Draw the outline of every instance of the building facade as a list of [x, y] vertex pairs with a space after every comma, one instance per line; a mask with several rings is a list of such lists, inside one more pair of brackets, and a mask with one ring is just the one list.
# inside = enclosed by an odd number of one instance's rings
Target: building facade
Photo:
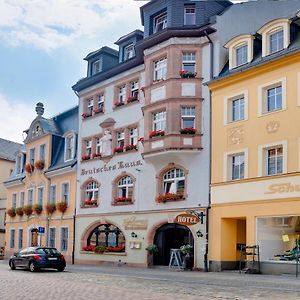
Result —
[[67, 261], [72, 261], [73, 250], [75, 207], [76, 188], [77, 152], [78, 108], [76, 107], [49, 119], [43, 117], [44, 108], [42, 103], [38, 103], [36, 107], [37, 116], [31, 124], [29, 129], [25, 131], [27, 135], [24, 141], [25, 151], [18, 151], [13, 171], [10, 177], [5, 183], [8, 198], [7, 205], [7, 214], [6, 255], [8, 256], [22, 248], [32, 246], [48, 246], [58, 248], [64, 255]]
[[[294, 273], [299, 244], [300, 158], [300, 132], [297, 123], [300, 117], [299, 86], [300, 71], [299, 16], [299, 8], [288, 18], [283, 10], [277, 13], [278, 18], [269, 19], [254, 31], [247, 32], [233, 37], [225, 44], [230, 62], [225, 66], [220, 75], [208, 84], [212, 94], [212, 189], [210, 224], [209, 257], [211, 270], [233, 269], [238, 268], [241, 255], [241, 246], [259, 246], [262, 273]], [[247, 258], [242, 256], [243, 261]]]
[[[104, 47], [88, 55], [88, 77], [79, 81], [72, 87], [79, 94], [79, 108], [81, 119], [79, 126], [79, 149], [77, 203], [75, 261], [81, 263], [107, 262], [141, 266], [148, 265], [146, 247], [153, 244], [158, 245], [158, 251], [154, 256], [154, 265], [169, 265], [171, 249], [177, 249], [187, 244], [193, 247], [193, 264], [195, 268], [204, 269], [207, 256], [206, 212], [209, 202], [209, 102], [203, 99], [208, 96], [207, 88], [202, 86], [203, 78], [210, 79], [209, 51], [205, 57], [203, 50], [209, 43], [208, 35], [215, 31], [208, 25], [210, 17], [220, 13], [232, 3], [225, 1], [197, 2], [193, 4], [188, 1], [157, 1], [153, 0], [140, 8], [144, 33], [138, 30], [121, 37], [116, 43], [119, 47], [118, 59], [109, 60], [110, 66], [105, 69], [98, 68], [112, 51]], [[182, 222], [192, 217], [194, 223]]]

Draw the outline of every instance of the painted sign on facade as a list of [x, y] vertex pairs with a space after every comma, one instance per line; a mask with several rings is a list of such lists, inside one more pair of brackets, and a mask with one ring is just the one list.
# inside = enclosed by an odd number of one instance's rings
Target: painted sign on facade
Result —
[[147, 229], [148, 225], [148, 221], [147, 220], [139, 219], [135, 218], [137, 217], [129, 217], [131, 218], [124, 219], [123, 223], [125, 228], [125, 230], [142, 229]]

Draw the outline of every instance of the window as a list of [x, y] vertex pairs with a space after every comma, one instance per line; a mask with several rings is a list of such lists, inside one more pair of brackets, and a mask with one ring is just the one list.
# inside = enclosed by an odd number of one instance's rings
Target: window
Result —
[[283, 172], [283, 147], [279, 146], [274, 148], [266, 149], [267, 158], [266, 165], [266, 169], [267, 167], [266, 173], [267, 175], [271, 175], [282, 174]]
[[18, 249], [22, 249], [23, 247], [23, 229], [19, 229], [18, 236]]
[[50, 188], [50, 198], [49, 196], [50, 203], [55, 204], [56, 202], [56, 185], [51, 185]]
[[120, 87], [119, 88], [119, 102], [124, 102], [126, 99], [126, 86], [124, 85]]
[[269, 112], [282, 109], [282, 88], [281, 86], [277, 86], [269, 89], [267, 89], [267, 102], [266, 111]]
[[56, 228], [49, 228], [49, 247], [51, 247], [55, 248], [56, 236]]
[[232, 120], [231, 120], [232, 122], [242, 120], [244, 120], [244, 109], [245, 111], [244, 102], [244, 97], [240, 97], [242, 98], [239, 98], [232, 100]]
[[131, 97], [133, 97], [138, 98], [139, 90], [139, 82], [137, 81], [133, 81], [135, 82], [131, 82]]
[[92, 140], [89, 140], [85, 141], [86, 146], [85, 153], [86, 155], [90, 156], [92, 152]]
[[10, 248], [14, 248], [15, 246], [15, 229], [11, 229], [10, 232]]
[[16, 174], [19, 174], [23, 172], [23, 156], [24, 155], [20, 154], [16, 156]]
[[156, 33], [166, 28], [167, 26], [167, 13], [164, 13], [154, 18], [154, 28], [153, 32]]
[[61, 228], [61, 251], [67, 251], [68, 247], [68, 228]]
[[96, 140], [96, 154], [100, 154], [101, 144], [101, 140], [102, 139], [98, 138]]
[[29, 189], [28, 192], [28, 199], [27, 199], [28, 201], [28, 205], [31, 205], [32, 207], [33, 203], [33, 189]]
[[187, 128], [195, 128], [195, 107], [182, 107], [181, 110], [181, 127], [182, 129]]
[[100, 72], [100, 60], [97, 60], [93, 62], [92, 65], [92, 75], [93, 75]]
[[124, 198], [128, 198], [132, 199], [133, 193], [133, 181], [131, 177], [129, 176], [123, 176], [118, 182], [118, 187], [117, 185], [118, 193], [118, 197]]
[[165, 80], [167, 75], [167, 58], [163, 58], [159, 60], [154, 62], [154, 80]]
[[196, 23], [196, 14], [195, 5], [186, 5], [184, 9], [184, 25], [195, 25]]
[[184, 52], [182, 56], [182, 69], [190, 73], [195, 73], [196, 61], [196, 59], [195, 52]]
[[65, 203], [69, 204], [69, 183], [63, 183], [61, 187], [61, 189], [62, 201], [67, 202]]
[[35, 148], [33, 148], [29, 150], [29, 160], [30, 164], [34, 165], [35, 161]]
[[75, 138], [74, 134], [69, 134], [65, 139], [65, 161], [67, 161], [73, 159], [75, 154]]
[[41, 146], [40, 144], [39, 151], [39, 158], [41, 161], [45, 161], [46, 151], [46, 146], [47, 145], [43, 144]]
[[185, 176], [184, 171], [180, 169], [174, 168], [165, 173], [163, 177], [163, 191], [164, 193], [177, 194], [184, 194], [185, 182]]
[[231, 175], [229, 179], [232, 180], [239, 180], [244, 178], [245, 159], [245, 157], [244, 153], [239, 153], [241, 154], [235, 154], [230, 156], [230, 162], [231, 170], [230, 168]]
[[278, 51], [282, 50], [284, 47], [284, 31], [282, 30], [280, 30], [270, 34], [269, 37], [269, 50], [270, 54], [271, 54]]
[[132, 128], [131, 130], [130, 128], [129, 140], [129, 144], [132, 145], [137, 145], [138, 139], [138, 132], [137, 128]]
[[97, 182], [95, 181], [90, 181], [86, 187], [85, 195], [85, 199], [83, 200], [98, 200], [99, 191], [99, 187]]
[[18, 194], [14, 193], [12, 195], [12, 208], [16, 208], [17, 206], [17, 195]]
[[135, 56], [134, 45], [132, 44], [129, 45], [124, 48], [124, 61], [129, 59]]
[[119, 131], [121, 132], [117, 132], [117, 147], [119, 148], [123, 148], [125, 144], [125, 136], [124, 131]]
[[166, 129], [166, 111], [162, 111], [162, 112], [153, 113], [153, 130], [156, 131], [160, 130], [163, 131]]
[[240, 66], [247, 63], [248, 59], [248, 45], [246, 44], [244, 44], [235, 48], [236, 60], [236, 67]]
[[101, 109], [103, 110], [104, 108], [104, 95], [102, 94], [103, 95], [98, 95], [97, 102], [97, 106], [98, 110]]
[[37, 203], [42, 206], [43, 206], [44, 194], [44, 189], [43, 187], [39, 187], [38, 190], [38, 196]]
[[20, 194], [20, 207], [24, 207], [25, 203], [25, 194], [26, 193], [22, 192]]
[[88, 114], [92, 115], [93, 111], [94, 102], [93, 98], [91, 98], [87, 100], [87, 110]]

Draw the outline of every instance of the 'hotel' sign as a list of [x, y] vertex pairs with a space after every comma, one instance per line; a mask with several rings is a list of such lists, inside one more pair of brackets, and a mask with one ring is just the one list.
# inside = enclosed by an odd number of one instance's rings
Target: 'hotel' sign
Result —
[[197, 216], [190, 214], [179, 214], [181, 215], [177, 215], [174, 221], [175, 223], [188, 226], [194, 225], [198, 223], [199, 223], [199, 218]]

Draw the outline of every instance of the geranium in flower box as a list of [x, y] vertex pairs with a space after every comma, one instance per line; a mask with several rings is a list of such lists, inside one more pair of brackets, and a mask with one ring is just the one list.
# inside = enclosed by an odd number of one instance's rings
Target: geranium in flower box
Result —
[[85, 161], [90, 159], [90, 155], [83, 155], [82, 157], [82, 161]]
[[90, 113], [82, 113], [81, 117], [82, 115], [82, 119], [85, 119], [92, 116], [92, 114]]
[[33, 206], [33, 210], [35, 214], [40, 215], [42, 211], [43, 208], [41, 204], [34, 204]]
[[103, 107], [100, 107], [96, 108], [93, 110], [95, 114], [101, 113], [105, 112], [104, 111]]
[[123, 101], [117, 101], [119, 102], [115, 102], [114, 105], [115, 107], [119, 107], [125, 105], [125, 102]]
[[18, 207], [17, 209], [16, 207], [16, 214], [21, 217], [23, 216], [24, 212], [22, 207]]
[[127, 98], [126, 102], [128, 103], [132, 103], [138, 101], [138, 97], [136, 96], [131, 96]]
[[35, 163], [35, 165], [36, 169], [41, 170], [43, 170], [45, 165], [45, 164], [44, 160], [37, 160]]
[[138, 140], [138, 142], [144, 143], [144, 137], [140, 137]]
[[83, 204], [86, 206], [96, 206], [97, 204], [97, 200], [90, 199], [92, 200], [86, 199], [88, 200], [84, 200]]
[[56, 205], [57, 209], [62, 213], [64, 213], [67, 209], [67, 203], [64, 201], [60, 202], [59, 201]]
[[95, 246], [91, 245], [86, 245], [88, 246], [83, 246], [82, 250], [85, 251], [92, 251], [90, 252], [94, 251]]
[[93, 153], [92, 155], [92, 159], [93, 158], [101, 157], [101, 154], [99, 153]]
[[31, 205], [27, 205], [23, 207], [24, 214], [28, 216], [30, 216], [33, 212], [32, 206]]
[[128, 145], [124, 147], [125, 152], [126, 151], [137, 150], [137, 145]]
[[26, 172], [30, 174], [34, 171], [34, 165], [30, 163], [27, 163], [25, 167]]
[[180, 133], [183, 134], [195, 134], [196, 133], [196, 129], [194, 128], [184, 128], [180, 130]]
[[121, 246], [108, 246], [107, 249], [108, 252], [124, 252], [125, 250], [125, 246], [123, 245], [119, 245]]
[[166, 193], [165, 194], [161, 194], [157, 197], [156, 201], [159, 203], [171, 202], [174, 201], [181, 200], [183, 198], [183, 194]]
[[118, 148], [114, 148], [114, 153], [122, 153], [124, 148], [122, 147], [116, 147]]
[[180, 69], [179, 74], [181, 77], [182, 78], [193, 78], [198, 74], [195, 72], [190, 72], [186, 70], [181, 70]]
[[46, 208], [47, 213], [50, 214], [54, 213], [56, 210], [56, 204], [54, 203], [47, 203]]
[[12, 207], [13, 208], [8, 209], [7, 212], [8, 215], [13, 218], [14, 217], [16, 216], [16, 209]]
[[165, 131], [161, 130], [157, 130], [150, 132], [149, 137], [150, 138], [156, 137], [159, 136], [163, 136], [165, 135]]
[[114, 198], [114, 201], [117, 202], [131, 202], [132, 200], [132, 198], [128, 197], [118, 197]]

